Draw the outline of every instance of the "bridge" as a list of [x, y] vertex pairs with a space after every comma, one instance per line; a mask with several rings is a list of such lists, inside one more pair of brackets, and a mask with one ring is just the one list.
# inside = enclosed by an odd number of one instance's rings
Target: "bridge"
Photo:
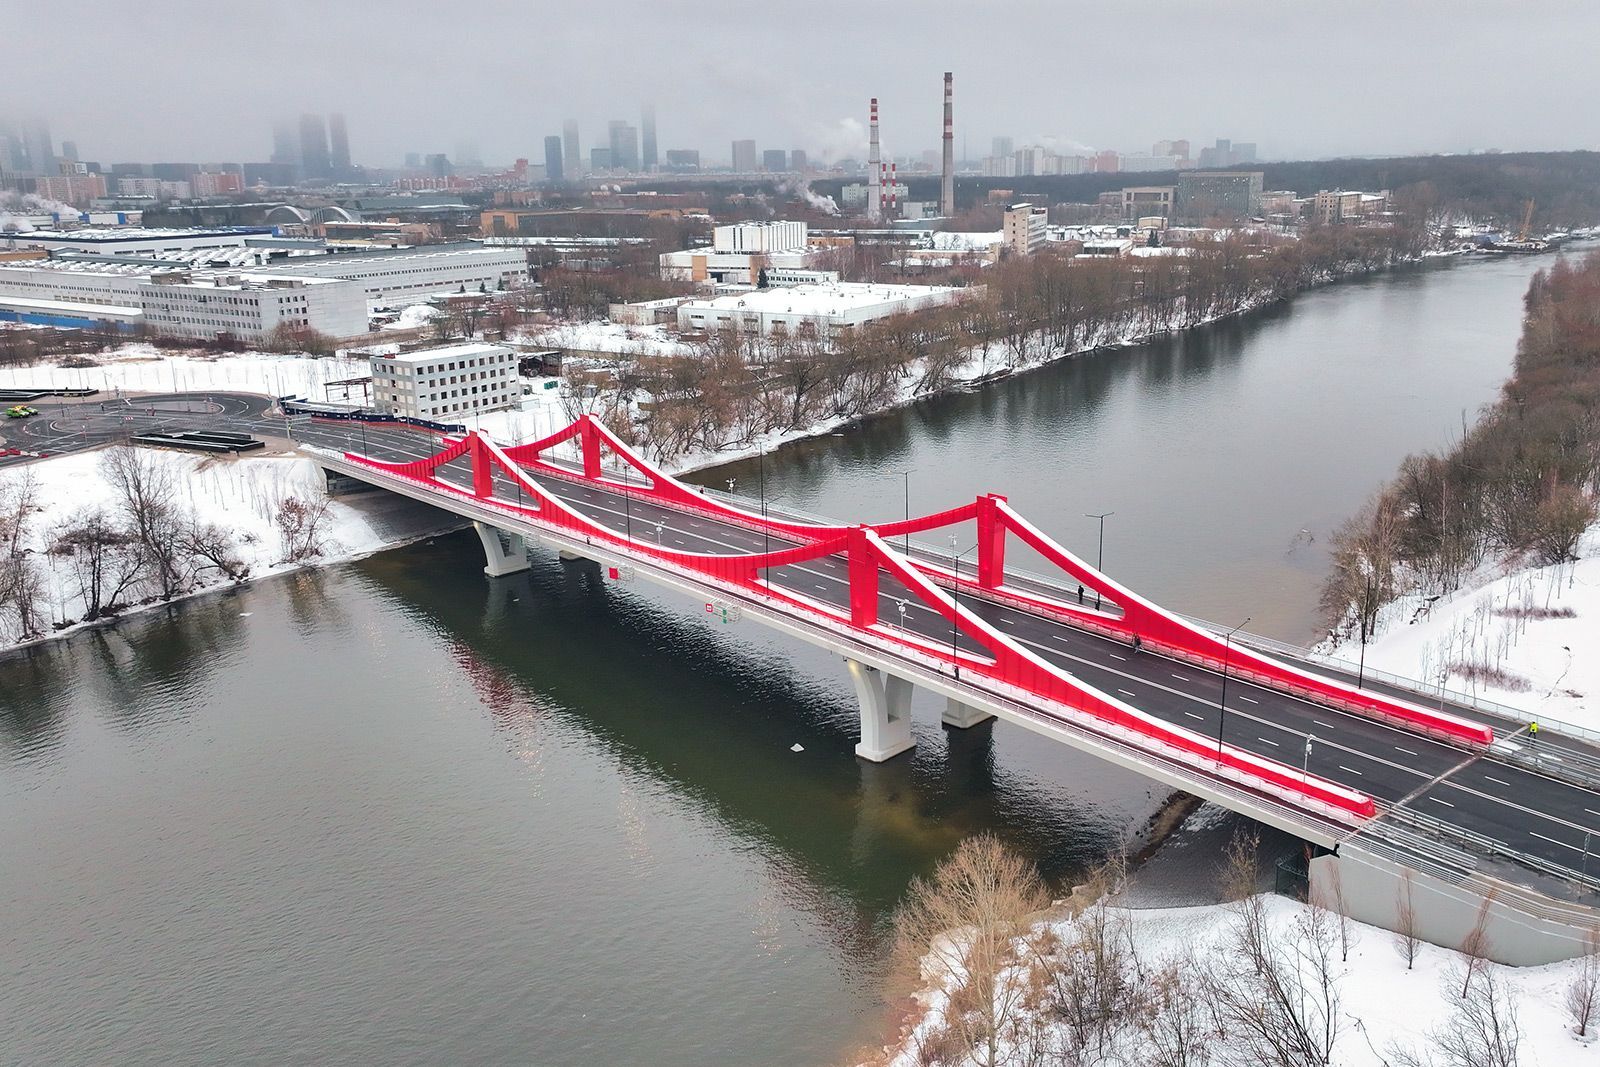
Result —
[[[326, 470], [445, 508], [475, 523], [493, 577], [524, 571], [532, 542], [685, 593], [718, 616], [764, 624], [841, 656], [861, 707], [859, 757], [885, 761], [913, 746], [909, 710], [914, 687], [945, 698], [944, 723], [958, 729], [997, 717], [1293, 834], [1335, 857], [1356, 854], [1388, 873], [1419, 872], [1457, 902], [1490, 899], [1566, 936], [1600, 919], [1576, 900], [1600, 886], [1589, 870], [1592, 827], [1600, 823], [1600, 754], [1577, 741], [1543, 735], [1536, 750], [1514, 721], [1430, 704], [1400, 688], [1363, 685], [1305, 661], [1272, 654], [1162, 608], [1079, 559], [994, 494], [944, 512], [889, 523], [848, 525], [728, 499], [672, 478], [587, 415], [544, 439], [505, 448], [479, 432], [434, 442], [414, 434], [396, 457], [394, 442], [363, 451], [308, 447]], [[1007, 564], [1007, 545], [1022, 544], [1058, 571], [1047, 578]], [[1353, 890], [1372, 920], [1394, 900], [1366, 876]], [[932, 531], [952, 536], [949, 551], [911, 541]]]

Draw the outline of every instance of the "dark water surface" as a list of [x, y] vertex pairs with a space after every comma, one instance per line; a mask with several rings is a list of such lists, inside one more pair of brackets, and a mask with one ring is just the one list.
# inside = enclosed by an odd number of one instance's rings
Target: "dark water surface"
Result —
[[[254, 1063], [809, 1064], [833, 1061], [876, 1032], [881, 923], [912, 875], [927, 870], [966, 833], [993, 827], [1063, 878], [1097, 859], [1150, 816], [1162, 797], [1144, 782], [1004, 727], [944, 734], [933, 702], [918, 702], [916, 752], [880, 767], [854, 759], [855, 714], [840, 663], [755, 627], [709, 625], [698, 605], [539, 556], [531, 573], [489, 583], [473, 536], [452, 535], [356, 564], [266, 582], [0, 660], [0, 1063]], [[912, 467], [913, 508], [945, 507], [981, 489], [1005, 492], [1041, 526], [1092, 553], [1088, 511], [1116, 510], [1107, 530], [1107, 567], [1176, 607], [1222, 617], [1255, 613], [1258, 628], [1303, 637], [1321, 564], [1321, 536], [1390, 473], [1405, 450], [1442, 444], [1508, 372], [1530, 261], [1416, 271], [1323, 289], [1282, 310], [1192, 337], [1060, 365], [969, 395], [939, 399], [769, 458], [765, 475], [775, 497], [839, 515], [890, 518], [902, 509], [899, 470]], [[1319, 540], [1290, 551], [1301, 527]]]

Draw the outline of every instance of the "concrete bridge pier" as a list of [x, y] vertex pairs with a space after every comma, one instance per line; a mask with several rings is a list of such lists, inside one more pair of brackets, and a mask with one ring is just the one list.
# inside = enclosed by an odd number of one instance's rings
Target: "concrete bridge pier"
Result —
[[959, 729], [967, 729], [994, 718], [992, 714], [974, 708], [953, 697], [947, 697], [946, 707], [942, 715], [942, 723], [946, 726]]
[[530, 566], [523, 537], [517, 533], [506, 533], [491, 525], [474, 520], [473, 525], [483, 545], [486, 558], [485, 574], [491, 577], [500, 577], [529, 570]]
[[915, 743], [911, 733], [911, 698], [914, 686], [906, 679], [891, 675], [847, 657], [846, 662], [857, 693], [861, 712], [861, 739], [854, 752], [860, 757], [875, 762], [883, 762], [913, 747]]

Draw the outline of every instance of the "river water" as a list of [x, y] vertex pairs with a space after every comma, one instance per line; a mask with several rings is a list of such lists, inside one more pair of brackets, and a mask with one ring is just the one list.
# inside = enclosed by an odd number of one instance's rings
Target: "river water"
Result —
[[[877, 1034], [882, 922], [912, 875], [926, 871], [966, 833], [993, 828], [1063, 878], [1112, 849], [1155, 810], [1162, 796], [1141, 781], [1004, 727], [944, 734], [932, 703], [918, 703], [916, 752], [880, 767], [853, 759], [855, 715], [841, 667], [823, 654], [750, 627], [716, 627], [691, 603], [541, 557], [528, 575], [487, 582], [475, 537], [452, 534], [365, 561], [257, 584], [52, 644], [0, 663], [0, 1063], [829, 1063]], [[763, 465], [769, 494], [793, 505], [873, 520], [898, 516], [908, 467], [914, 511], [948, 506], [981, 490], [1003, 491], [1041, 526], [1092, 556], [1095, 530], [1082, 513], [1107, 511], [1106, 568], [1173, 606], [1292, 637], [1307, 636], [1326, 532], [1388, 476], [1404, 451], [1444, 444], [1508, 372], [1531, 260], [1414, 269], [1319, 290], [1286, 307], [1187, 337], [1056, 365], [970, 394], [930, 400], [837, 436], [786, 447]], [[757, 465], [743, 464], [708, 479], [760, 480]]]

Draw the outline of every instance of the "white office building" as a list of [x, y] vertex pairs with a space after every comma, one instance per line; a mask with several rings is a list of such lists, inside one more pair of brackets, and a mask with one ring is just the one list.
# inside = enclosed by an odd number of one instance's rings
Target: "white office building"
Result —
[[740, 332], [793, 334], [809, 327], [820, 336], [829, 337], [876, 320], [954, 303], [983, 289], [974, 288], [856, 283], [831, 283], [752, 291], [709, 299], [687, 301], [678, 307], [678, 325], [682, 332], [714, 332], [730, 328]]
[[21, 248], [39, 248], [51, 251], [90, 253], [101, 255], [135, 256], [187, 252], [199, 249], [244, 248], [251, 239], [273, 238], [274, 234], [272, 227], [230, 227], [210, 229], [175, 228], [149, 228], [134, 226], [91, 226], [68, 230], [46, 229], [0, 235], [0, 244]]
[[513, 407], [520, 401], [516, 353], [508, 347], [482, 343], [464, 343], [439, 348], [370, 356], [374, 401], [381, 410], [397, 415], [443, 422], [460, 422], [466, 416]]
[[522, 287], [527, 281], [527, 255], [521, 248], [474, 245], [431, 246], [297, 258], [291, 263], [273, 264], [260, 268], [260, 272], [351, 280], [363, 289], [368, 308], [396, 307], [423, 302], [430, 296], [464, 292], [485, 292]]
[[711, 283], [759, 284], [761, 270], [803, 270], [812, 266], [813, 258], [808, 246], [807, 223], [795, 221], [743, 222], [714, 228], [713, 246], [709, 249], [694, 249], [664, 253], [658, 258], [662, 279]]
[[0, 264], [0, 298], [50, 302], [64, 320], [75, 316], [91, 322], [99, 318], [96, 307], [138, 308], [143, 325], [168, 336], [211, 341], [224, 334], [248, 343], [262, 343], [278, 328], [313, 330], [339, 339], [366, 335], [369, 317], [357, 285], [337, 279], [222, 271], [177, 270], [140, 263], [18, 261]]

